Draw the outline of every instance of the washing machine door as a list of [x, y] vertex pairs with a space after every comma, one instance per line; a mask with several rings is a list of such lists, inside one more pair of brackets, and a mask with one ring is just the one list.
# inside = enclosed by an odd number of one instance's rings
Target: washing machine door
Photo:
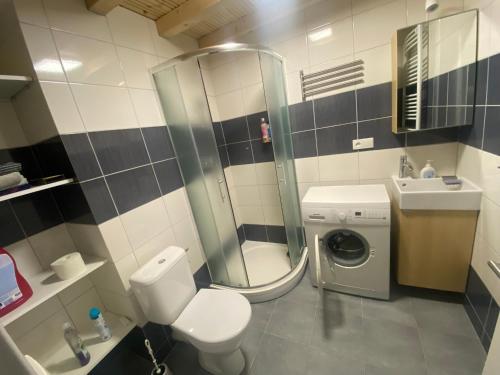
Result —
[[367, 240], [360, 234], [351, 230], [345, 229], [329, 231], [323, 238], [324, 247], [326, 255], [331, 267], [338, 265], [346, 267], [355, 267], [364, 263], [368, 258], [370, 254], [370, 249]]

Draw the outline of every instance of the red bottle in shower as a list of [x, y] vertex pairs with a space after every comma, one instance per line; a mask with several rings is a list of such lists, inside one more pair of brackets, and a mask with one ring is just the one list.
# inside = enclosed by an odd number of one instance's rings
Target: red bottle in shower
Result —
[[4, 249], [0, 247], [0, 317], [5, 315], [12, 311], [27, 301], [33, 294], [33, 292], [30, 286], [26, 280], [20, 273], [13, 257]]

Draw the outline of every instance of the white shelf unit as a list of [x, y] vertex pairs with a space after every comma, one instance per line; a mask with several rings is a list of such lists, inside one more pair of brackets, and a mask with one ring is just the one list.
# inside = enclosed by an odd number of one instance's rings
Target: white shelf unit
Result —
[[27, 189], [22, 190], [12, 193], [4, 195], [0, 195], [0, 202], [15, 198], [22, 196], [31, 194], [40, 191], [53, 188], [59, 186], [71, 183], [75, 180], [71, 178], [68, 179], [60, 180], [58, 181], [42, 185], [35, 186]]
[[72, 285], [76, 282], [102, 266], [108, 261], [105, 259], [81, 254], [86, 265], [85, 271], [78, 275], [68, 280], [61, 280], [56, 276], [52, 270], [46, 270], [34, 276], [27, 279], [33, 291], [33, 296], [20, 306], [6, 315], [0, 318], [0, 323], [5, 326], [14, 321], [65, 289]]
[[59, 348], [47, 359], [41, 363], [48, 373], [52, 374], [71, 375], [86, 375], [136, 326], [135, 322], [124, 317], [120, 317], [108, 311], [104, 311], [103, 314], [107, 323], [110, 327], [112, 331], [112, 338], [107, 341], [102, 342], [96, 332], [81, 332], [80, 334], [90, 353], [91, 359], [87, 365], [81, 367], [68, 345]]
[[32, 78], [28, 76], [3, 75], [0, 75], [0, 99], [9, 99], [13, 96], [32, 81]]

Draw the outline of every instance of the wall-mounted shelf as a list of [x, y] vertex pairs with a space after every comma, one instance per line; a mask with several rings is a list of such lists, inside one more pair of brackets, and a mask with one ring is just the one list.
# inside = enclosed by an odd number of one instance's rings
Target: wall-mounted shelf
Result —
[[56, 351], [41, 363], [50, 374], [73, 375], [86, 375], [135, 327], [136, 323], [124, 317], [120, 317], [106, 310], [103, 314], [112, 331], [112, 338], [107, 341], [103, 342], [99, 340], [98, 335], [95, 331], [89, 332], [79, 332], [90, 353], [91, 359], [87, 366], [81, 367], [72, 352], [69, 346], [65, 345]]
[[9, 99], [13, 96], [32, 81], [32, 78], [28, 76], [1, 75], [0, 75], [0, 99]]
[[71, 183], [75, 180], [71, 178], [67, 179], [61, 180], [58, 181], [42, 185], [35, 186], [27, 189], [4, 195], [0, 195], [0, 202], [3, 201], [11, 199], [30, 194], [40, 191], [48, 189], [67, 184]]
[[46, 270], [34, 276], [27, 279], [33, 291], [33, 296], [26, 302], [8, 314], [0, 318], [0, 324], [7, 325], [14, 321], [65, 289], [102, 266], [107, 262], [105, 259], [81, 254], [86, 265], [86, 270], [82, 273], [68, 280], [61, 280], [50, 270]]

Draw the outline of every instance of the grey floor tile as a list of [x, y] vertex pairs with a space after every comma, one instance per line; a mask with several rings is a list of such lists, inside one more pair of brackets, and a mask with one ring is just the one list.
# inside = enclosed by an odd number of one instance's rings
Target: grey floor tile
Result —
[[338, 353], [334, 353], [320, 350], [316, 348], [309, 349], [308, 358], [307, 370], [306, 374], [311, 375], [330, 375], [334, 374], [343, 375], [341, 374], [350, 375], [363, 375], [364, 371], [363, 362]]
[[296, 287], [286, 294], [278, 299], [278, 301], [288, 301], [300, 304], [314, 305], [318, 302], [319, 298], [319, 294], [317, 289], [312, 284], [309, 277], [309, 273], [307, 270], [302, 279]]
[[336, 311], [337, 313], [348, 314], [362, 315], [362, 301], [361, 297], [335, 292], [334, 291], [324, 290], [323, 297], [319, 299], [317, 307], [322, 309], [332, 311]]
[[421, 331], [420, 334], [428, 369], [430, 374], [478, 375], [481, 374], [485, 359], [485, 352], [478, 339], [459, 335], [445, 334], [438, 331]]
[[367, 319], [391, 321], [410, 326], [417, 327], [417, 323], [413, 313], [411, 298], [399, 296], [388, 301], [385, 301], [363, 298], [362, 306], [363, 310], [363, 318]]
[[256, 356], [258, 352], [261, 341], [264, 333], [263, 331], [250, 328], [247, 331], [241, 345], [241, 349], [244, 355], [246, 363], [246, 367], [247, 371], [250, 369]]
[[364, 371], [364, 375], [426, 375], [425, 369], [421, 367], [410, 369], [412, 368], [405, 368], [402, 373], [402, 369], [398, 368], [385, 367], [379, 365], [367, 364]]
[[425, 331], [446, 333], [471, 337], [476, 337], [476, 334], [470, 321], [462, 304], [458, 303], [433, 300], [434, 299], [412, 298], [413, 312], [419, 328]]
[[315, 305], [306, 302], [301, 304], [296, 303], [285, 300], [278, 300], [265, 333], [269, 333], [304, 344], [309, 344], [315, 319]]
[[177, 342], [165, 361], [165, 362], [173, 373], [177, 375], [189, 375], [198, 374], [202, 370], [199, 364], [198, 359], [198, 353], [196, 348], [189, 344], [182, 342]]
[[252, 315], [251, 320], [249, 324], [249, 328], [254, 329], [261, 330], [265, 330], [266, 327], [270, 319], [272, 313], [276, 304], [276, 300], [272, 301], [252, 304]]
[[306, 373], [308, 354], [307, 350], [303, 345], [269, 334], [264, 334], [257, 356], [250, 371], [250, 375], [302, 375]]

